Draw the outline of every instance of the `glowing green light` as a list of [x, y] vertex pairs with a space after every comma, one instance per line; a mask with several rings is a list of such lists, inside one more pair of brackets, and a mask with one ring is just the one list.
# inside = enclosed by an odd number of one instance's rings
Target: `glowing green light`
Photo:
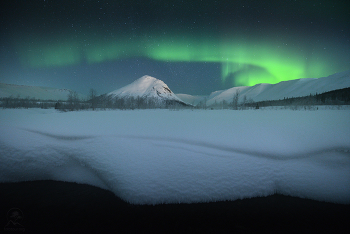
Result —
[[83, 38], [71, 40], [58, 39], [45, 42], [36, 41], [32, 39], [18, 44], [23, 64], [33, 67], [42, 67], [72, 65], [84, 62], [91, 64], [131, 57], [140, 56], [160, 61], [175, 62], [204, 62], [221, 63], [221, 78], [223, 83], [230, 78], [233, 86], [251, 86], [260, 83], [276, 83], [282, 81], [310, 77], [319, 77], [332, 74], [334, 67], [330, 67], [327, 57], [315, 51], [313, 57], [307, 58], [303, 52], [295, 47], [286, 45], [276, 44], [269, 40], [258, 39], [252, 40], [242, 39], [243, 37], [225, 39], [215, 38], [205, 38], [191, 37], [187, 35], [154, 35], [150, 37], [106, 37], [90, 34]]
[[[262, 45], [257, 42], [246, 43], [241, 41], [232, 41], [229, 43], [223, 43], [215, 44], [214, 42], [204, 43], [197, 43], [194, 41], [182, 41], [178, 42], [170, 42], [152, 49], [148, 54], [153, 59], [165, 61], [206, 62], [220, 62], [222, 65], [222, 77], [223, 83], [230, 74], [236, 74], [234, 85], [254, 85], [258, 83], [275, 83], [284, 80], [303, 78], [306, 74], [303, 62], [303, 55], [295, 53], [292, 49], [276, 49], [275, 46], [266, 43]], [[251, 66], [261, 68], [247, 71]]]

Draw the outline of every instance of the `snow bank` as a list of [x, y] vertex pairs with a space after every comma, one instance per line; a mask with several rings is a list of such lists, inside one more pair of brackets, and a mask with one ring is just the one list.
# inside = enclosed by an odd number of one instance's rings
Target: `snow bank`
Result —
[[350, 204], [350, 110], [292, 111], [288, 110], [270, 111], [255, 110], [247, 111], [179, 111], [157, 110], [122, 111], [87, 111], [62, 113], [51, 110], [29, 109], [30, 110], [6, 109], [0, 111], [0, 182], [9, 182], [39, 180], [57, 180], [89, 184], [110, 190], [123, 199], [135, 204], [185, 203], [231, 200], [260, 196], [265, 196], [276, 193], [337, 203]]

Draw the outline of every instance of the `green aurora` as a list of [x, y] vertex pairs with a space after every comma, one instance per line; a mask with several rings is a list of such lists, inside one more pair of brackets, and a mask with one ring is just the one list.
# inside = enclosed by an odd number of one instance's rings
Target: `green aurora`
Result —
[[277, 46], [267, 40], [253, 40], [233, 39], [227, 40], [190, 38], [177, 36], [140, 38], [136, 37], [108, 38], [90, 35], [88, 41], [83, 39], [68, 39], [60, 38], [55, 40], [39, 41], [33, 44], [33, 38], [15, 45], [21, 53], [20, 59], [23, 65], [35, 68], [40, 68], [76, 65], [85, 62], [89, 64], [99, 63], [133, 57], [144, 57], [159, 61], [172, 62], [196, 62], [221, 63], [221, 76], [223, 83], [233, 75], [232, 86], [252, 86], [259, 83], [271, 83], [302, 78], [326, 76], [332, 74], [334, 67], [328, 66], [331, 62], [322, 53], [313, 52], [313, 57], [307, 58], [307, 54], [301, 50], [291, 46], [281, 44]]
[[275, 1], [260, 1], [250, 0], [238, 1], [184, 0], [120, 1], [86, 1], [38, 0], [32, 1], [4, 0], [0, 9], [2, 17], [0, 57], [1, 82], [69, 88], [84, 92], [90, 85], [103, 92], [110, 91], [111, 86], [120, 87], [143, 75], [147, 74], [163, 80], [177, 92], [200, 95], [235, 86], [251, 86], [261, 83], [273, 83], [302, 78], [319, 78], [350, 69], [349, 2], [339, 0]]

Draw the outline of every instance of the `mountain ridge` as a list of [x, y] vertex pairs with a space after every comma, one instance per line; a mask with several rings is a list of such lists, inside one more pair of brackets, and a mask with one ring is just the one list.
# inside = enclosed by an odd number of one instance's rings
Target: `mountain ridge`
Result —
[[[237, 91], [240, 92], [239, 101], [246, 97], [246, 99], [256, 102], [272, 100], [279, 100], [287, 98], [299, 97], [323, 93], [331, 91], [350, 87], [350, 70], [319, 78], [303, 78], [294, 80], [284, 81], [274, 84], [261, 83], [253, 86], [245, 86], [235, 87], [224, 90], [217, 90], [208, 95], [175, 94], [171, 90], [164, 82], [151, 76], [146, 75], [123, 87], [103, 95], [114, 98], [139, 97], [156, 99], [162, 101], [168, 101], [191, 105], [195, 105], [206, 102], [207, 107], [208, 106], [225, 101], [228, 103], [232, 102], [232, 98]], [[65, 89], [58, 89], [47, 87], [21, 85], [0, 83], [0, 98], [8, 97], [12, 96], [17, 98], [18, 94], [22, 99], [27, 97], [44, 100], [67, 100], [68, 94], [73, 90]], [[86, 98], [85, 95], [79, 94], [79, 98]]]
[[[72, 90], [68, 89], [60, 89], [48, 87], [34, 86], [22, 85], [12, 84], [0, 83], [0, 98], [8, 97], [12, 96], [15, 97], [20, 96], [20, 98], [26, 98], [26, 97], [43, 100], [66, 100], [70, 92], [74, 92]], [[86, 98], [86, 96], [82, 94], [78, 94], [79, 98]]]
[[[201, 100], [207, 99], [206, 104], [208, 106], [225, 101], [228, 103], [232, 102], [232, 98], [236, 92], [240, 92], [239, 99], [240, 102], [245, 97], [255, 102], [271, 100], [278, 100], [286, 98], [299, 97], [306, 96], [312, 94], [328, 92], [334, 90], [350, 87], [350, 70], [348, 70], [325, 77], [317, 78], [303, 78], [294, 80], [284, 81], [274, 84], [261, 83], [253, 86], [243, 86], [230, 88], [230, 89], [214, 91], [209, 95], [205, 97], [201, 96]], [[180, 95], [185, 101], [189, 100], [193, 102], [194, 100], [199, 101], [195, 96], [190, 96]]]

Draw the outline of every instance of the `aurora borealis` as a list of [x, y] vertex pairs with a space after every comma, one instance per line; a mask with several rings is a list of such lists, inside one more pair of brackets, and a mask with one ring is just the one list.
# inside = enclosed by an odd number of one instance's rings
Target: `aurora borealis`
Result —
[[345, 1], [245, 1], [180, 1], [65, 1], [46, 0], [36, 1], [6, 1], [1, 6], [2, 17], [1, 36], [1, 82], [18, 84], [47, 86], [73, 89], [85, 94], [91, 86], [101, 93], [111, 91], [129, 83], [145, 74], [161, 79], [171, 87], [175, 93], [208, 94], [213, 91], [237, 86], [254, 85], [258, 83], [276, 83], [281, 81], [302, 78], [327, 76], [334, 73], [350, 69], [350, 25], [349, 6]]

